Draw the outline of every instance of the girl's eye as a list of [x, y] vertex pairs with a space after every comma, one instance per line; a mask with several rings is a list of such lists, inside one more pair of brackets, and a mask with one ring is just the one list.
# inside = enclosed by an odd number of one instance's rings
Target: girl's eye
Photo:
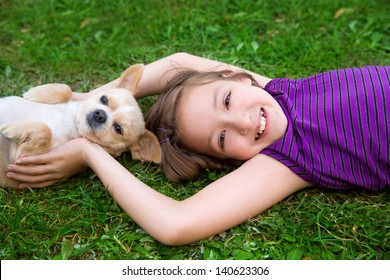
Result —
[[226, 134], [226, 130], [224, 130], [219, 136], [219, 145], [222, 150], [224, 149], [224, 145]]
[[224, 104], [227, 109], [229, 109], [230, 102], [231, 96], [231, 92], [229, 92], [226, 96], [224, 100]]
[[100, 101], [103, 105], [107, 105], [108, 104], [108, 100], [107, 96], [103, 95], [100, 99]]
[[119, 124], [114, 124], [113, 127], [115, 132], [120, 135], [123, 135], [123, 131], [121, 127], [122, 126], [117, 125]]

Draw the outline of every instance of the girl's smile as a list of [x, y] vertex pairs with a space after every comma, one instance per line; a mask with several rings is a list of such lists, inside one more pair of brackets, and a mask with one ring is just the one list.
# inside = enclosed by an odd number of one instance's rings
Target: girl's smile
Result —
[[265, 132], [265, 130], [267, 126], [267, 117], [263, 108], [260, 108], [260, 110], [258, 120], [258, 125], [257, 124], [256, 128], [258, 127], [258, 132], [255, 140], [258, 141]]
[[188, 92], [184, 93], [179, 103], [177, 112], [178, 130], [182, 144], [187, 148], [193, 151], [216, 158], [246, 160], [252, 157], [284, 135], [287, 125], [287, 120], [282, 109], [270, 94], [260, 88], [251, 85], [250, 80], [245, 79], [237, 81], [226, 81], [220, 80], [191, 88]]

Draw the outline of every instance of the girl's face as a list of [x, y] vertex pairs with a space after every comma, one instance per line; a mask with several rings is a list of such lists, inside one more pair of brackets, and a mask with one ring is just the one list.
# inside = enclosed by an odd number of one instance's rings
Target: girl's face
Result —
[[177, 112], [178, 130], [183, 145], [188, 149], [201, 154], [223, 159], [247, 160], [254, 156], [284, 135], [287, 125], [287, 119], [282, 109], [270, 94], [260, 88], [252, 86], [249, 78], [237, 81], [220, 80], [203, 85], [192, 87], [188, 92], [184, 93], [179, 103]]

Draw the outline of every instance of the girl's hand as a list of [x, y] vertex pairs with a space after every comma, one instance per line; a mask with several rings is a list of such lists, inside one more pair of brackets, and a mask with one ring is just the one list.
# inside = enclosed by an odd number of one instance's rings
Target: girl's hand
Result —
[[92, 146], [90, 142], [83, 138], [79, 138], [70, 141], [56, 148], [45, 154], [31, 156], [20, 158], [13, 164], [8, 165], [6, 174], [8, 178], [24, 182], [19, 185], [19, 188], [28, 188], [26, 187], [39, 188], [46, 187], [62, 181], [72, 176], [81, 172], [87, 168], [84, 152], [88, 146]]

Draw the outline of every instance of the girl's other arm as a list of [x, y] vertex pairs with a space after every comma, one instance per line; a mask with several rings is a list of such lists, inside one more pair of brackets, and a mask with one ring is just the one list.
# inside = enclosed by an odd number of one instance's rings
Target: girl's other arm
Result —
[[232, 65], [213, 60], [181, 52], [182, 53], [176, 53], [156, 61], [145, 66], [145, 69], [139, 85], [138, 91], [136, 96], [139, 98], [162, 92], [169, 80], [175, 75], [183, 69], [191, 69], [201, 71], [215, 71], [227, 69], [234, 71], [245, 71], [253, 75], [260, 85], [263, 87], [271, 80], [268, 78], [260, 75], [243, 69]]
[[[170, 79], [182, 69], [192, 69], [200, 71], [212, 71], [228, 69], [234, 71], [245, 71], [252, 74], [262, 88], [271, 80], [268, 78], [235, 66], [217, 61], [181, 52], [173, 54], [146, 65], [136, 93], [136, 98], [140, 98], [161, 93]], [[112, 88], [116, 81], [114, 80], [89, 92], [86, 94], [73, 93], [73, 99], [76, 100], [87, 98], [91, 94]]]

